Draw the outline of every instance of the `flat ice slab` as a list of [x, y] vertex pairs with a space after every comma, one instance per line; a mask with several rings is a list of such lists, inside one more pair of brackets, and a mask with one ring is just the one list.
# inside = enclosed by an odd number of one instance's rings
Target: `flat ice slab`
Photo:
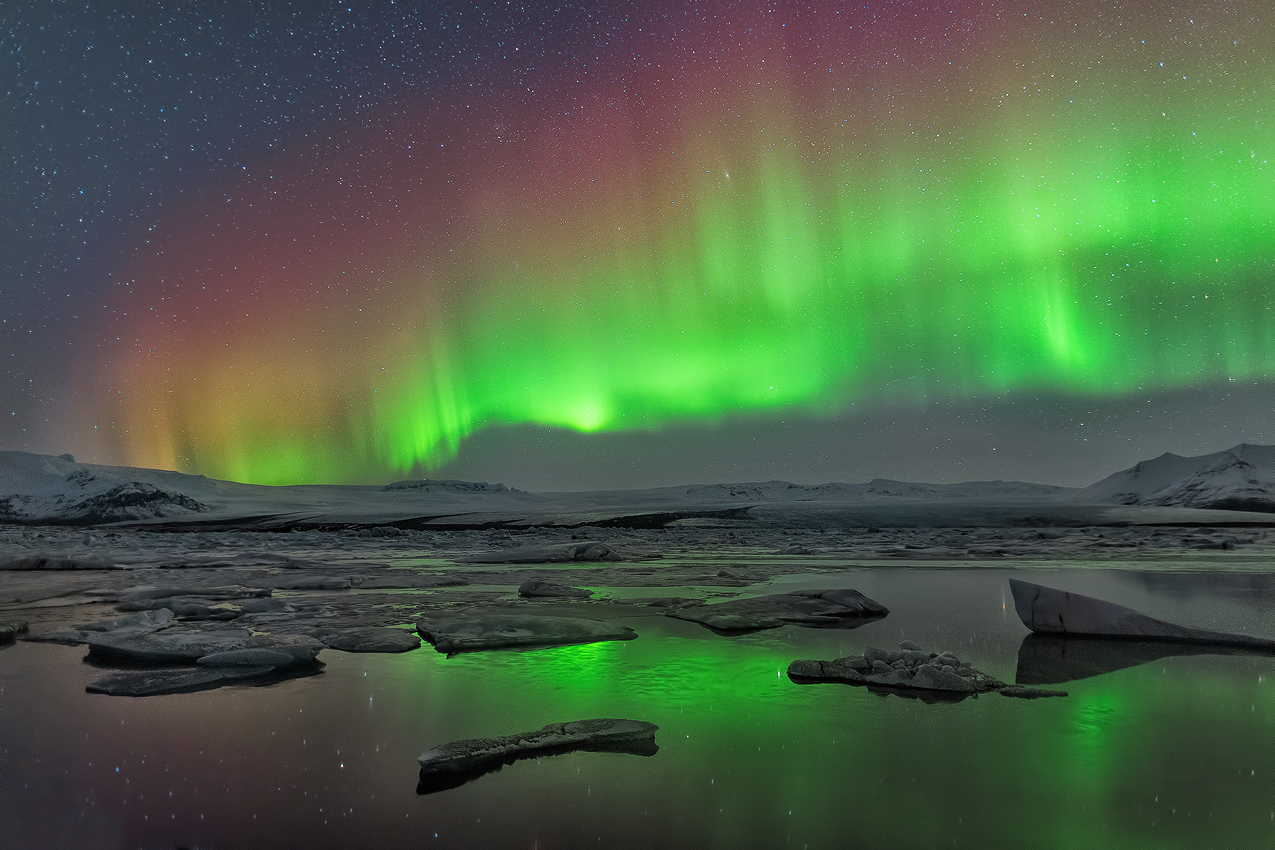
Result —
[[639, 636], [631, 627], [590, 619], [527, 615], [467, 615], [453, 618], [419, 621], [416, 630], [439, 651], [447, 653], [528, 646], [568, 645], [613, 640], [629, 640]]
[[854, 627], [886, 616], [889, 611], [886, 607], [853, 589], [833, 589], [829, 590], [806, 590], [785, 594], [774, 594], [670, 611], [667, 616], [699, 623], [720, 632], [742, 632], [774, 628], [786, 623], [810, 626], [831, 626]]
[[649, 756], [658, 752], [654, 736], [659, 727], [649, 722], [624, 719], [601, 718], [546, 725], [539, 730], [500, 737], [468, 739], [451, 742], [428, 750], [419, 757], [420, 771], [419, 794], [453, 788], [521, 759], [578, 751], [603, 752], [618, 752]]

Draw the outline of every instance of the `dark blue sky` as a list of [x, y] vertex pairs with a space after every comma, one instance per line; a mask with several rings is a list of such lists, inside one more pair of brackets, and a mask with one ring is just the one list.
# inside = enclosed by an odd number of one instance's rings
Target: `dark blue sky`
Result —
[[[71, 414], [81, 405], [79, 376], [93, 361], [122, 270], [172, 208], [197, 202], [218, 203], [227, 175], [259, 169], [279, 152], [323, 148], [350, 127], [374, 128], [408, 98], [417, 116], [432, 109], [441, 126], [479, 101], [525, 95], [533, 104], [570, 102], [575, 89], [634, 60], [635, 31], [653, 20], [672, 32], [697, 6], [678, 3], [494, 3], [22, 2], [0, 4], [0, 92], [3, 96], [0, 196], [0, 449], [80, 453], [80, 460], [110, 462]], [[539, 489], [780, 478], [809, 482], [890, 477], [937, 481], [1003, 477], [1078, 485], [1163, 450], [1200, 454], [1244, 442], [1275, 442], [1275, 390], [1264, 382], [1150, 393], [1135, 398], [1077, 399], [1048, 393], [883, 407], [826, 420], [752, 416], [717, 425], [685, 425], [655, 433], [582, 435], [532, 425], [483, 431], [443, 474]]]

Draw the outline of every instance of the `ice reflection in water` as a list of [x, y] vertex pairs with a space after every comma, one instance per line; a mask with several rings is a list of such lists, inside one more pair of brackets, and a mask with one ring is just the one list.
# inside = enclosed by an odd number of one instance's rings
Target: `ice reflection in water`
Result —
[[[843, 847], [849, 845], [911, 847], [1268, 847], [1275, 835], [1275, 693], [1270, 686], [1275, 658], [1235, 655], [1170, 656], [1068, 682], [1069, 698], [1027, 702], [990, 695], [933, 706], [840, 685], [794, 685], [782, 674], [790, 660], [862, 653], [865, 643], [891, 647], [906, 636], [928, 649], [950, 649], [998, 678], [1013, 680], [1026, 633], [1002, 598], [1007, 571], [908, 569], [807, 577], [808, 586], [853, 586], [891, 608], [891, 616], [853, 631], [786, 628], [731, 638], [661, 616], [627, 618], [641, 639], [572, 647], [445, 657], [427, 648], [396, 657], [326, 653], [323, 674], [266, 688], [230, 687], [211, 692], [141, 699], [115, 699], [82, 693], [95, 671], [80, 663], [83, 650], [23, 644], [0, 652], [0, 846], [241, 846]], [[537, 729], [548, 722], [606, 716], [646, 720], [660, 725], [655, 757], [580, 753], [520, 762], [455, 790], [417, 797], [416, 755], [439, 742]], [[1272, 634], [1270, 583], [1250, 582], [1243, 594], [1215, 575], [1191, 590], [1193, 579], [1081, 570], [1031, 571], [1030, 579], [1106, 598], [1176, 622]]]

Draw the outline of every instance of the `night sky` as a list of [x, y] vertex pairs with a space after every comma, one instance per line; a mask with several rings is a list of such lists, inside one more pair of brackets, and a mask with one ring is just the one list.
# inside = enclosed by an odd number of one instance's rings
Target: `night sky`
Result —
[[0, 448], [75, 454], [79, 460], [162, 467], [257, 483], [373, 482], [424, 476], [494, 480], [531, 490], [775, 479], [802, 481], [1017, 479], [1079, 485], [1163, 451], [1191, 454], [1275, 439], [1275, 22], [1267, 0], [1209, 4], [1088, 2], [640, 3], [40, 3], [0, 6], [4, 152], [0, 200]]

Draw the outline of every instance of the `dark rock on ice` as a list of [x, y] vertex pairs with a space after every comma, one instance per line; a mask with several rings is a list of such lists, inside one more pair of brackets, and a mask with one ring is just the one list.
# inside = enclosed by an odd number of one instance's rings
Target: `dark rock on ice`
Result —
[[[921, 664], [916, 667], [909, 680], [904, 682], [907, 686], [920, 689], [970, 693], [976, 692], [977, 688], [972, 678], [967, 678], [958, 674], [948, 666], [938, 667], [932, 664]], [[896, 675], [907, 675], [901, 670], [895, 670]]]
[[364, 529], [359, 532], [359, 537], [378, 538], [394, 538], [404, 536], [403, 530], [393, 526], [377, 526], [370, 528]]
[[10, 570], [15, 571], [37, 571], [44, 570], [53, 571], [76, 570], [110, 570], [119, 569], [116, 565], [100, 559], [92, 558], [76, 558], [56, 556], [36, 555], [31, 555], [12, 559], [0, 561], [0, 571]]
[[720, 581], [707, 580], [707, 577], [699, 579], [698, 581], [705, 584], [711, 584], [719, 586], [726, 586], [745, 587], [753, 583], [748, 578], [726, 570], [719, 570], [714, 577]]
[[229, 620], [237, 618], [243, 613], [242, 608], [227, 602], [217, 602], [209, 599], [186, 597], [174, 597], [158, 599], [144, 599], [116, 604], [116, 609], [123, 612], [168, 609], [178, 618], [186, 620]]
[[244, 600], [238, 606], [243, 613], [248, 614], [290, 612], [296, 609], [285, 601], [266, 597]]
[[208, 621], [226, 621], [236, 619], [243, 613], [241, 609], [226, 602], [207, 604], [198, 600], [171, 600], [170, 609], [178, 619], [185, 621], [199, 620]]
[[279, 635], [265, 634], [259, 634], [249, 637], [244, 648], [249, 649], [261, 648], [285, 653], [299, 663], [307, 663], [315, 660], [317, 656], [325, 647], [320, 641], [308, 635], [294, 634], [283, 634]]
[[860, 657], [853, 656], [827, 661], [808, 659], [801, 659], [791, 662], [787, 671], [790, 678], [800, 683], [834, 681], [848, 682], [854, 684], [866, 684], [866, 675], [873, 669]]
[[631, 628], [597, 620], [529, 615], [494, 615], [469, 615], [445, 619], [423, 620], [417, 624], [417, 632], [439, 651], [447, 653], [527, 646], [567, 645], [612, 640], [630, 640], [639, 635]]
[[[224, 586], [175, 586], [167, 587], [145, 586], [132, 588], [119, 595], [117, 607], [120, 610], [147, 610], [166, 606], [162, 604], [164, 600], [176, 598], [194, 598], [212, 601], [235, 600], [270, 596], [271, 591], [267, 588], [254, 588], [236, 585]], [[136, 606], [130, 608], [123, 606]]]
[[951, 653], [926, 653], [913, 642], [905, 640], [896, 653], [868, 646], [863, 656], [850, 656], [829, 661], [802, 659], [792, 662], [788, 669], [789, 679], [800, 684], [838, 682], [888, 690], [902, 694], [938, 695], [944, 699], [962, 699], [968, 696], [996, 691], [1008, 696], [1027, 698], [1066, 695], [1061, 692], [1043, 691], [1008, 685], [962, 661]]
[[74, 626], [78, 630], [93, 632], [103, 632], [116, 631], [124, 629], [146, 631], [156, 631], [167, 628], [173, 624], [173, 613], [167, 609], [162, 608], [149, 611], [136, 613], [110, 620]]
[[122, 630], [89, 636], [89, 659], [97, 662], [135, 664], [177, 664], [203, 661], [206, 657], [233, 651], [267, 649], [288, 656], [293, 664], [312, 661], [325, 646], [314, 638], [303, 635], [264, 635], [250, 636], [246, 630], [237, 629], [213, 631], [181, 630], [174, 628], [162, 632], [138, 633]]
[[520, 546], [456, 559], [461, 563], [550, 563], [579, 561], [590, 562], [621, 560], [605, 544], [593, 541], [583, 541], [564, 544], [531, 546]]
[[527, 598], [550, 597], [573, 598], [590, 598], [594, 591], [536, 580], [528, 580], [519, 587], [518, 592], [521, 597]]
[[416, 635], [406, 630], [387, 627], [361, 627], [328, 631], [316, 633], [316, 637], [326, 646], [332, 649], [348, 652], [371, 652], [394, 653], [415, 650], [421, 645], [421, 639]]
[[22, 638], [27, 642], [59, 644], [70, 646], [80, 645], [87, 640], [88, 632], [78, 630], [70, 626], [63, 626], [27, 635]]
[[429, 589], [434, 588], [463, 586], [467, 584], [466, 580], [445, 576], [421, 575], [406, 575], [401, 577], [395, 576], [377, 576], [364, 579], [358, 586], [362, 589]]
[[188, 586], [140, 586], [128, 589], [121, 596], [121, 601], [130, 601], [178, 597], [196, 597], [214, 600], [224, 600], [268, 596], [270, 590], [236, 585], [200, 586], [192, 585]]
[[233, 681], [248, 680], [266, 682], [310, 674], [324, 666], [315, 659], [325, 645], [311, 637], [302, 635], [250, 635], [244, 630], [231, 630], [214, 633], [180, 632], [174, 630], [160, 634], [134, 635], [116, 632], [94, 636], [90, 641], [90, 660], [136, 665], [175, 664], [195, 661], [197, 665], [176, 668], [124, 670], [105, 675], [87, 686], [89, 692], [121, 696], [146, 696], [186, 692], [214, 688]]
[[1064, 697], [1068, 696], [1068, 691], [1050, 690], [1012, 685], [999, 690], [999, 694], [1009, 697], [1027, 699], [1032, 699], [1052, 697]]
[[247, 612], [261, 613], [269, 611], [286, 610], [286, 604], [269, 599], [272, 590], [231, 585], [218, 587], [149, 587], [135, 588], [121, 595], [116, 607], [120, 611], [142, 611], [168, 608], [175, 616], [184, 620], [232, 620]]
[[669, 608], [687, 606], [701, 606], [704, 604], [702, 600], [694, 599], [690, 599], [683, 597], [669, 596], [671, 597], [658, 597], [647, 600], [628, 600], [631, 602], [636, 602], [640, 601], [648, 607], [656, 607]]
[[130, 696], [137, 697], [184, 693], [214, 689], [225, 685], [239, 683], [256, 685], [268, 685], [316, 674], [322, 670], [323, 664], [317, 660], [306, 664], [297, 664], [282, 668], [267, 666], [239, 666], [148, 669], [121, 671], [105, 675], [86, 686], [86, 691], [114, 696]]
[[776, 554], [783, 555], [810, 555], [814, 553], [805, 547], [798, 544], [791, 544], [778, 549]]
[[886, 607], [852, 589], [811, 590], [749, 598], [696, 607], [681, 608], [667, 612], [667, 616], [699, 623], [720, 632], [738, 632], [774, 628], [786, 623], [810, 626], [836, 626], [854, 628], [888, 615]]
[[429, 749], [419, 757], [420, 773], [418, 793], [425, 794], [457, 787], [521, 759], [581, 751], [627, 753], [651, 757], [659, 750], [654, 737], [659, 727], [647, 722], [622, 719], [593, 719], [548, 725], [539, 730], [501, 737], [460, 740]]
[[5, 645], [14, 643], [19, 635], [25, 634], [28, 629], [28, 624], [24, 621], [20, 622], [0, 622], [0, 645]]
[[126, 482], [103, 493], [85, 498], [68, 507], [62, 516], [67, 520], [85, 524], [98, 524], [163, 517], [210, 510], [209, 506], [203, 504], [182, 493], [163, 489], [153, 484], [144, 482]]
[[91, 636], [104, 633], [121, 632], [132, 635], [156, 631], [167, 628], [174, 623], [173, 613], [168, 608], [131, 614], [127, 616], [99, 622], [66, 626], [44, 632], [23, 636], [26, 641], [77, 645], [88, 641]]
[[155, 598], [127, 599], [118, 602], [115, 607], [117, 611], [124, 612], [133, 612], [157, 610], [163, 608], [167, 608], [174, 597]]
[[257, 635], [249, 638], [242, 647], [214, 652], [196, 659], [199, 665], [217, 667], [254, 666], [268, 665], [277, 668], [284, 668], [313, 663], [325, 646], [321, 641], [306, 635]]
[[117, 672], [103, 676], [86, 686], [86, 692], [115, 696], [150, 696], [190, 692], [218, 687], [228, 681], [266, 675], [274, 670], [272, 666], [256, 667], [160, 669]]
[[414, 491], [451, 493], [511, 493], [515, 494], [523, 492], [516, 489], [511, 489], [500, 483], [492, 484], [485, 482], [473, 482], [454, 480], [442, 480], [423, 479], [419, 480], [407, 480], [391, 483], [384, 486], [381, 490], [388, 492], [409, 490]]
[[1025, 626], [1034, 632], [1063, 635], [1111, 637], [1174, 641], [1201, 644], [1253, 648], [1275, 652], [1275, 641], [1246, 635], [1224, 633], [1177, 625], [1156, 619], [1121, 605], [1016, 579], [1009, 579], [1017, 613]]
[[245, 647], [249, 636], [247, 631], [238, 629], [212, 632], [167, 630], [163, 632], [138, 632], [123, 629], [89, 635], [89, 660], [107, 663], [119, 662], [137, 664], [170, 664], [193, 663], [208, 654]]
[[351, 579], [347, 576], [328, 576], [302, 575], [300, 576], [279, 576], [262, 579], [257, 582], [258, 586], [262, 588], [285, 590], [336, 590], [347, 589], [351, 587]]
[[303, 660], [283, 650], [267, 648], [244, 648], [214, 652], [197, 659], [197, 664], [202, 667], [221, 668], [285, 668], [313, 660], [313, 658]]

